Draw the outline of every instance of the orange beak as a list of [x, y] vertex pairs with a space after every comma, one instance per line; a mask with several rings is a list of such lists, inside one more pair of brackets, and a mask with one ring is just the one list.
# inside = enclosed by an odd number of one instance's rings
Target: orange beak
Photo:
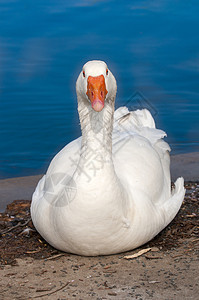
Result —
[[104, 103], [107, 92], [105, 83], [105, 79], [103, 75], [102, 75], [94, 77], [90, 76], [89, 76], [87, 80], [87, 93], [86, 93], [91, 102], [92, 107], [95, 111], [100, 112], [104, 107]]

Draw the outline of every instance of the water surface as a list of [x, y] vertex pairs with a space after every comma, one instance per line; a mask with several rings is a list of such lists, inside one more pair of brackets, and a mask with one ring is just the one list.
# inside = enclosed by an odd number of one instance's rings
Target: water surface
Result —
[[143, 107], [150, 109], [156, 121], [157, 127], [165, 130], [168, 135], [167, 141], [171, 144], [173, 154], [199, 151], [199, 38], [199, 1], [193, 1], [116, 1], [69, 1], [1, 0], [0, 5], [0, 161], [0, 178], [38, 174], [44, 172], [53, 156], [66, 144], [81, 134], [79, 124], [75, 91], [75, 82], [83, 64], [88, 60], [97, 59], [105, 60], [117, 79], [118, 89], [116, 107], [127, 104], [131, 109]]

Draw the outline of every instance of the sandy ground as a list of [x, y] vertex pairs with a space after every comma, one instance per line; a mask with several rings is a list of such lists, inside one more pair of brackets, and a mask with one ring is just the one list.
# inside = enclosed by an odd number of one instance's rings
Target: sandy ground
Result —
[[[199, 251], [198, 222], [198, 209], [194, 210], [194, 203], [198, 203], [198, 197], [199, 185], [195, 184], [197, 192], [193, 198], [194, 194], [190, 183], [190, 188], [187, 198], [192, 203], [191, 210], [187, 216], [187, 226], [193, 226], [175, 243], [167, 248], [162, 248], [158, 240], [142, 247], [142, 249], [151, 247], [150, 251], [143, 255], [134, 259], [125, 259], [123, 254], [100, 257], [85, 257], [59, 252], [49, 252], [49, 257], [42, 256], [35, 258], [34, 256], [38, 251], [30, 249], [30, 256], [18, 257], [13, 264], [0, 263], [0, 299], [4, 300], [15, 299], [54, 299], [58, 300], [79, 299], [95, 299], [99, 300], [106, 299], [161, 299], [166, 300], [199, 299]], [[16, 199], [23, 199], [30, 200], [35, 187], [41, 175], [21, 178], [8, 179], [0, 181], [0, 186], [1, 212], [5, 209], [7, 203], [11, 202]], [[172, 157], [172, 178], [175, 179], [179, 176], [183, 176], [186, 180], [199, 182], [199, 153], [193, 153], [191, 154], [179, 155]], [[181, 212], [182, 221], [173, 227], [167, 229], [161, 233], [162, 243], [165, 236], [170, 237], [170, 229], [178, 237], [178, 230], [183, 226], [183, 206]], [[18, 240], [18, 235], [12, 232], [7, 233], [8, 240], [4, 239], [6, 250], [6, 242], [9, 248], [9, 238]], [[27, 238], [24, 238], [23, 245], [27, 251], [26, 243]], [[137, 249], [126, 254], [136, 253], [141, 249]], [[38, 244], [43, 242], [36, 236]], [[18, 249], [10, 249], [13, 254]], [[42, 249], [37, 245], [35, 249]], [[18, 227], [17, 230], [22, 230], [22, 227]], [[17, 222], [21, 223], [20, 218]]]
[[124, 254], [101, 257], [83, 257], [72, 255], [63, 255], [51, 260], [45, 259], [36, 260], [31, 258], [21, 259], [17, 259], [17, 266], [6, 266], [0, 271], [1, 279], [0, 287], [1, 289], [1, 299], [39, 299], [95, 299], [99, 300], [104, 299], [146, 299], [183, 300], [198, 299], [199, 291], [199, 287], [198, 256], [191, 251], [194, 242], [189, 241], [185, 241], [185, 245], [176, 249], [161, 252], [155, 248], [146, 255], [135, 259], [127, 260], [123, 258]]

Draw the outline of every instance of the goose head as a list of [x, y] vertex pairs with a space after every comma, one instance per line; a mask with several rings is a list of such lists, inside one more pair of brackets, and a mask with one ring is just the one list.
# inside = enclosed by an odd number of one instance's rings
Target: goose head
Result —
[[111, 101], [114, 102], [116, 94], [117, 87], [115, 78], [111, 72], [108, 68], [106, 63], [102, 61], [94, 60], [95, 61], [90, 61], [85, 64], [77, 80], [76, 89], [79, 102], [79, 98], [81, 98], [86, 106], [91, 106], [94, 111], [99, 112], [103, 110], [107, 103]]

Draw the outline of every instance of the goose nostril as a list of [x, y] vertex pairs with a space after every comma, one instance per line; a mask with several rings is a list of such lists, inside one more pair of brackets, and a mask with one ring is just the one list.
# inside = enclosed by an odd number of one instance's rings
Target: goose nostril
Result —
[[101, 96], [103, 99], [103, 92], [101, 90]]
[[91, 90], [91, 95], [93, 98], [94, 94]]

